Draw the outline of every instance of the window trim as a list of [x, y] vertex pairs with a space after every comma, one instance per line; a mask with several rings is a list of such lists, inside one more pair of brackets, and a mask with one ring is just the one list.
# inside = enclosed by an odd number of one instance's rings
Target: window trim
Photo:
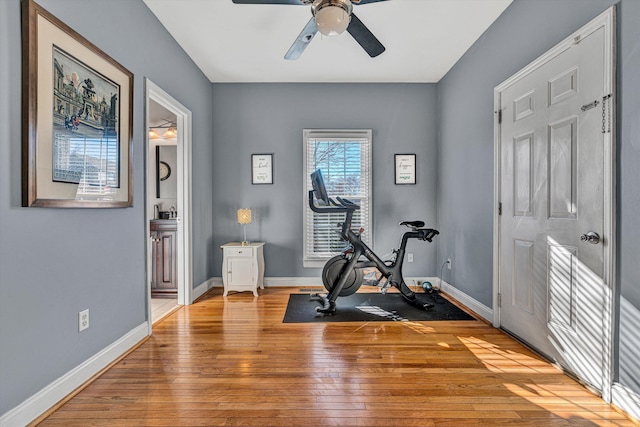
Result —
[[308, 205], [308, 192], [311, 188], [310, 173], [314, 171], [308, 170], [307, 164], [308, 146], [307, 142], [309, 138], [342, 140], [347, 139], [367, 139], [369, 151], [368, 156], [368, 162], [364, 165], [364, 169], [368, 171], [369, 181], [367, 196], [369, 203], [368, 217], [369, 219], [369, 226], [367, 230], [369, 240], [368, 245], [373, 246], [374, 237], [373, 232], [374, 221], [373, 214], [373, 175], [372, 171], [373, 159], [373, 150], [372, 129], [303, 129], [303, 211], [302, 209], [303, 242], [302, 255], [304, 268], [322, 268], [329, 258], [317, 259], [309, 259], [306, 252], [307, 244], [307, 214], [310, 209]]

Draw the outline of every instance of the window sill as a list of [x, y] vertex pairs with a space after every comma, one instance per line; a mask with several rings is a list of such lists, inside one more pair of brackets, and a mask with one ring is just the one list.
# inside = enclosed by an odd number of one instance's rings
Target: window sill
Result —
[[326, 260], [303, 260], [303, 267], [306, 268], [320, 268], [324, 267], [324, 266], [328, 260], [329, 259], [324, 259]]

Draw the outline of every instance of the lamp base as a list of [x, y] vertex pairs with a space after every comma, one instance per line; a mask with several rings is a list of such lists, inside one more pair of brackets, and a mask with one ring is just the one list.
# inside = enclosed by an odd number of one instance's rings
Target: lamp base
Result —
[[247, 246], [249, 243], [248, 239], [247, 241], [246, 229], [246, 225], [243, 224], [244, 238], [245, 239], [241, 242], [241, 246]]

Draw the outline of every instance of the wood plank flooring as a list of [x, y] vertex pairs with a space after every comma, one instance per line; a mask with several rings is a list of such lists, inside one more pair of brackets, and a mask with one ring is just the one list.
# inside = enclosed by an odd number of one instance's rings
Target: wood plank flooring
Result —
[[188, 307], [183, 307], [154, 326], [154, 333], [148, 340], [44, 420], [42, 426], [445, 426], [627, 426], [638, 425], [503, 333], [481, 321], [385, 322], [283, 324], [282, 320], [289, 294], [300, 290], [291, 288], [266, 288], [255, 300], [250, 293], [233, 293], [223, 299], [221, 289], [214, 289], [200, 301]]

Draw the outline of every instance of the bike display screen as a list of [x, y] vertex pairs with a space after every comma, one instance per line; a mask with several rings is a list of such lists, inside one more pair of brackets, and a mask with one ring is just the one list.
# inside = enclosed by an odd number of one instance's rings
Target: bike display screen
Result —
[[311, 181], [315, 196], [319, 203], [328, 206], [329, 204], [329, 199], [324, 182], [321, 171], [322, 170], [318, 169], [311, 174]]

